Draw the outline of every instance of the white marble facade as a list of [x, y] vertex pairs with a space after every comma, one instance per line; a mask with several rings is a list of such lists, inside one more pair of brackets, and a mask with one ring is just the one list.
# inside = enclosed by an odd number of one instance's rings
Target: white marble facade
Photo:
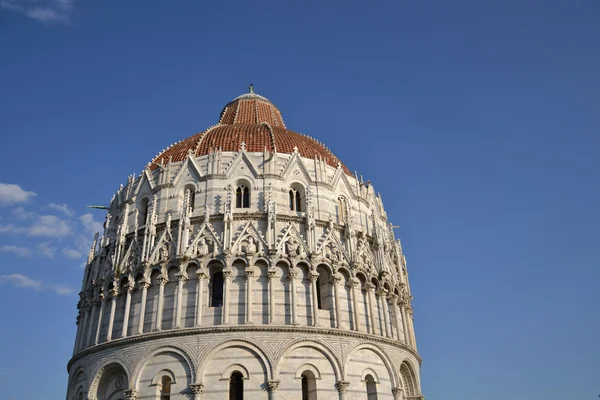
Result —
[[103, 237], [94, 239], [83, 281], [74, 354], [68, 366], [69, 376], [67, 400], [175, 399], [422, 399], [419, 375], [420, 358], [416, 348], [410, 290], [405, 258], [384, 210], [382, 201], [371, 185], [348, 173], [340, 163], [336, 169], [319, 158], [305, 158], [296, 149], [290, 154], [248, 151], [242, 141], [238, 151], [213, 151], [202, 156], [190, 152], [182, 161], [157, 162], [158, 168], [147, 167], [139, 177], [131, 176], [109, 203]]

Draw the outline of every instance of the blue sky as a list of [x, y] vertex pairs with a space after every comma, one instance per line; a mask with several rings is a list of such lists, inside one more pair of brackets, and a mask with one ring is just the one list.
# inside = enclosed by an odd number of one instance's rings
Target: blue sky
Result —
[[600, 394], [599, 246], [600, 240], [600, 116], [600, 3], [594, 0], [414, 1], [376, 2], [247, 2], [40, 0], [0, 0], [0, 134], [3, 153], [0, 174], [0, 300], [4, 304], [0, 336], [0, 382], [3, 399], [63, 398], [67, 380], [66, 367], [74, 342], [77, 295], [89, 244], [105, 215], [85, 208], [88, 204], [105, 204], [129, 174], [138, 173], [162, 148], [216, 123], [222, 106], [254, 84], [257, 92], [277, 103], [289, 128], [319, 138], [352, 169], [373, 182], [400, 237], [407, 257], [413, 293], [418, 346], [423, 359], [422, 388], [427, 399], [456, 400], [545, 399], [593, 399]]

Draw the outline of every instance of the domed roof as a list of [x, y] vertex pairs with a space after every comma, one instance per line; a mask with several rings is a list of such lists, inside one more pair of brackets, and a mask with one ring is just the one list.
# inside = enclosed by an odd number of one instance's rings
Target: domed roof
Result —
[[242, 147], [243, 142], [247, 152], [262, 152], [266, 149], [272, 152], [292, 154], [296, 147], [301, 157], [312, 158], [323, 158], [328, 165], [336, 168], [339, 161], [346, 174], [352, 175], [346, 166], [324, 145], [310, 137], [287, 129], [279, 109], [265, 97], [255, 94], [251, 84], [250, 92], [237, 97], [226, 105], [221, 112], [218, 124], [206, 130], [181, 141], [168, 148], [155, 157], [150, 166], [151, 171], [158, 167], [155, 163], [175, 162], [184, 160], [191, 150], [197, 156], [206, 155], [215, 150], [238, 152]]

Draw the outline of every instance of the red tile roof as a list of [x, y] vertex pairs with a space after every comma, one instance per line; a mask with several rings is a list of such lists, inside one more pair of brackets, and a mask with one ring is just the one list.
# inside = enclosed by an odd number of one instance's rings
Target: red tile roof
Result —
[[[235, 152], [240, 150], [243, 141], [248, 152], [262, 152], [266, 149], [273, 152], [292, 154], [296, 146], [301, 156], [308, 158], [323, 158], [328, 165], [335, 167], [340, 160], [328, 149], [324, 145], [309, 137], [286, 129], [280, 112], [275, 105], [261, 96], [250, 93], [237, 98], [225, 106], [220, 117], [219, 124], [177, 143], [164, 151], [155, 158], [150, 167], [151, 171], [157, 167], [155, 163], [168, 163], [171, 156], [173, 162], [183, 161], [191, 149], [196, 156], [205, 155], [216, 149]], [[352, 175], [345, 165], [341, 164], [346, 174]]]

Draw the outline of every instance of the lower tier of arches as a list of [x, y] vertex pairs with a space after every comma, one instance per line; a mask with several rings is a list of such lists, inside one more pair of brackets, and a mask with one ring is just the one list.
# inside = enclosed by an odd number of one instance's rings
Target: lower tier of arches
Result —
[[406, 347], [359, 337], [317, 333], [258, 330], [251, 331], [233, 330], [228, 332], [213, 332], [170, 335], [152, 335], [145, 339], [116, 341], [108, 345], [91, 349], [72, 360], [69, 366], [69, 383], [67, 400], [173, 400], [186, 399], [201, 400], [228, 399], [232, 400], [255, 399], [286, 400], [290, 399], [397, 400], [421, 399], [418, 356]]

